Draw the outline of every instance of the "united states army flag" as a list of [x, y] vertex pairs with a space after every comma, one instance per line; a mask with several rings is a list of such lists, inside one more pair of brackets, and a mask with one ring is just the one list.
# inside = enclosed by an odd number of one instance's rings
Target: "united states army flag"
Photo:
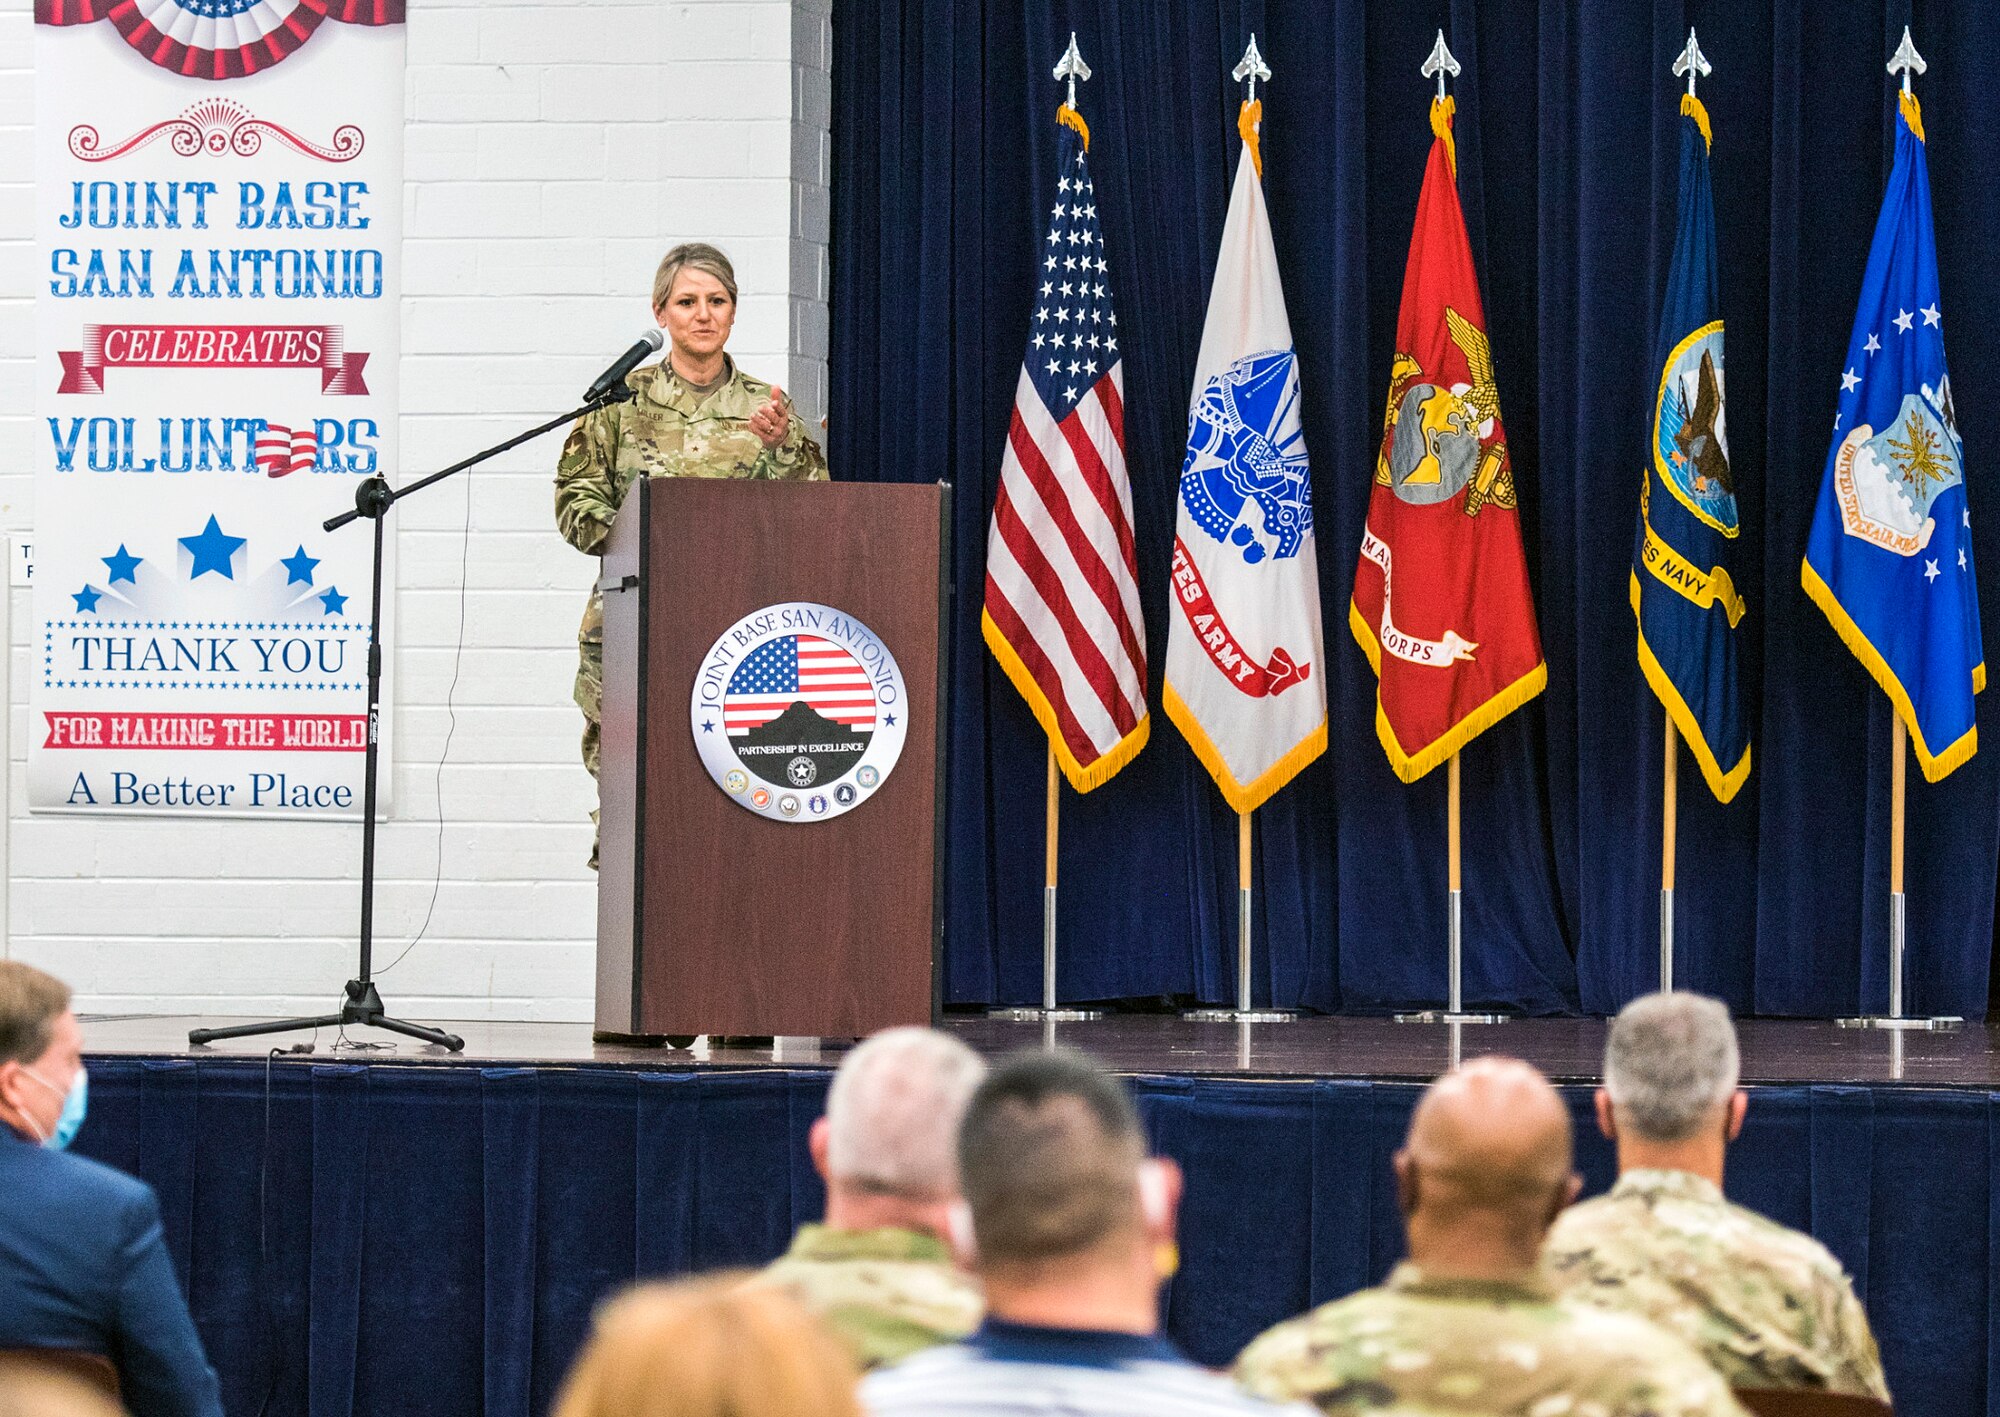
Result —
[[1310, 473], [1300, 414], [1300, 381], [1262, 188], [1258, 127], [1262, 105], [1251, 101], [1238, 117], [1243, 143], [1194, 376], [1187, 447], [1179, 485], [1164, 706], [1235, 810], [1253, 811], [1325, 749], [1327, 713]]

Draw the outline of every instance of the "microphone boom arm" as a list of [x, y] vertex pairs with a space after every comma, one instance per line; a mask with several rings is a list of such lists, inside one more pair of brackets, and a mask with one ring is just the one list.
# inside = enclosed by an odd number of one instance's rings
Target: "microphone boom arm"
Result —
[[399, 488], [392, 488], [379, 473], [367, 479], [355, 489], [355, 508], [323, 521], [323, 531], [332, 532], [360, 518], [380, 519], [399, 500], [588, 414], [634, 397], [634, 391], [622, 385], [607, 394], [445, 468]]

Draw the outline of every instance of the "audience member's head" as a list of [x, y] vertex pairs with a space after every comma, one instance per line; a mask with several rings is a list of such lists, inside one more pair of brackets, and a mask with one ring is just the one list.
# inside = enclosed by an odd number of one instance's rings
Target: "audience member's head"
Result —
[[809, 1139], [813, 1161], [828, 1186], [827, 1224], [834, 1229], [856, 1230], [895, 1226], [947, 1237], [950, 1208], [960, 1195], [955, 1144], [959, 1122], [986, 1069], [981, 1059], [961, 1041], [929, 1028], [901, 1027], [878, 1032], [850, 1052], [838, 1068], [829, 1091], [826, 1114], [814, 1126]]
[[1512, 1278], [1533, 1270], [1547, 1227], [1578, 1192], [1580, 1180], [1572, 1171], [1572, 1136], [1568, 1111], [1546, 1079], [1529, 1064], [1512, 1058], [1483, 1057], [1441, 1077], [1426, 1092], [1415, 1110], [1405, 1144], [1394, 1160], [1400, 1201], [1406, 1219], [1410, 1258], [1421, 1268], [1436, 1275], [1472, 1278]]
[[123, 1417], [124, 1409], [101, 1388], [71, 1373], [49, 1366], [30, 1356], [0, 1354], [0, 1417]]
[[742, 1274], [721, 1274], [683, 1282], [641, 1285], [606, 1304], [595, 1317], [592, 1334], [566, 1380], [552, 1417], [849, 1417], [860, 1417], [855, 1391], [859, 1375], [846, 1349], [783, 1289], [745, 1286]]
[[1621, 1169], [1656, 1168], [1691, 1170], [1720, 1182], [1723, 1151], [1741, 1130], [1747, 1100], [1738, 1087], [1740, 1061], [1736, 1035], [1726, 1007], [1716, 1000], [1684, 991], [1646, 995], [1627, 1004], [1611, 1025], [1604, 1060], [1604, 1082], [1596, 1101], [1600, 1129], [1619, 1144]]
[[82, 1123], [87, 1097], [80, 1028], [72, 1010], [69, 987], [47, 973], [16, 961], [0, 961], [0, 1120], [23, 1137], [45, 1145], [67, 1146]]
[[1156, 1295], [1159, 1283], [1174, 1267], [1175, 1219], [1182, 1182], [1173, 1162], [1148, 1157], [1135, 1109], [1125, 1087], [1076, 1052], [1053, 1050], [1019, 1054], [999, 1065], [973, 1096], [959, 1132], [959, 1160], [966, 1206], [958, 1242], [986, 1285], [989, 1313], [1014, 1322], [1151, 1333], [1157, 1325]]

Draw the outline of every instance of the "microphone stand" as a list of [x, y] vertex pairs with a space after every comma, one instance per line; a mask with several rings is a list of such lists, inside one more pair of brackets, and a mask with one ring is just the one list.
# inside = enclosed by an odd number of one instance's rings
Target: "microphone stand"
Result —
[[227, 1039], [348, 1025], [363, 1025], [422, 1040], [455, 1053], [463, 1050], [463, 1040], [454, 1033], [388, 1016], [372, 974], [379, 752], [380, 687], [382, 660], [380, 624], [384, 554], [384, 517], [399, 500], [588, 414], [634, 397], [634, 392], [621, 380], [612, 390], [538, 426], [403, 487], [393, 489], [380, 474], [369, 477], [356, 488], [354, 509], [324, 521], [323, 529], [329, 533], [363, 517], [373, 522], [369, 642], [367, 664], [367, 738], [365, 746], [358, 973], [347, 982], [339, 1013], [189, 1031], [190, 1047]]

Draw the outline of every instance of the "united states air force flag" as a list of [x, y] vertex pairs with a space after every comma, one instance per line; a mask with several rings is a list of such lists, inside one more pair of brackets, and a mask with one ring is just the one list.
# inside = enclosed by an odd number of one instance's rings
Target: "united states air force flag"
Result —
[[1926, 780], [1939, 781], [1977, 751], [1974, 700], [1985, 681], [1961, 442], [1946, 365], [1922, 117], [1913, 95], [1902, 98], [1895, 158], [1872, 244], [1840, 385], [1836, 420], [1802, 570], [1802, 586], [1891, 699], [1907, 727]]
[[1710, 124], [1704, 106], [1692, 94], [1683, 96], [1678, 223], [1656, 346], [1657, 379], [1629, 593], [1638, 624], [1637, 654], [1645, 677], [1694, 755], [1713, 794], [1724, 803], [1732, 799], [1751, 771], [1751, 732], [1739, 685], [1737, 632], [1747, 610], [1733, 580], [1740, 526], [1725, 418], [1724, 325], [1719, 309], [1714, 213], [1709, 174]]
[[1325, 749], [1327, 739], [1322, 634], [1308, 459], [1301, 425], [1299, 376], [1262, 188], [1257, 129], [1261, 104], [1245, 103], [1238, 125], [1244, 138], [1194, 375], [1187, 448], [1179, 485], [1164, 707], [1236, 811], [1251, 812]]

